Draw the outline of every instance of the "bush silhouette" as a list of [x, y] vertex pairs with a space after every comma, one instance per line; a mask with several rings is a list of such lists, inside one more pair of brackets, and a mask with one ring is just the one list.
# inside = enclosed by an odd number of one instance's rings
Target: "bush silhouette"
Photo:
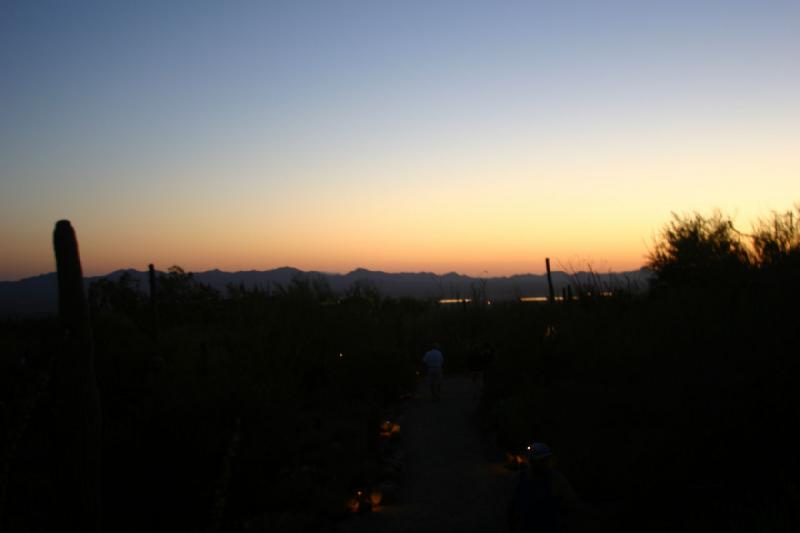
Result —
[[716, 212], [707, 218], [697, 213], [685, 217], [673, 213], [673, 220], [664, 229], [653, 250], [649, 253], [647, 267], [654, 271], [653, 288], [657, 289], [668, 286], [675, 287], [682, 286], [696, 288], [725, 284], [740, 278], [750, 265], [751, 259], [747, 244], [742, 238], [742, 234], [735, 229], [730, 218]]
[[774, 212], [769, 219], [759, 221], [756, 225], [752, 236], [753, 250], [753, 256], [758, 265], [762, 267], [773, 267], [792, 264], [797, 266], [800, 259], [800, 204], [794, 210], [781, 213]]

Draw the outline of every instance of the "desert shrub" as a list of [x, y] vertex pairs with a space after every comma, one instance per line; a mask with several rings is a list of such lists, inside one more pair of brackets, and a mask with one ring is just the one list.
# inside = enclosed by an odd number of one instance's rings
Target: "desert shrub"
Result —
[[797, 267], [800, 263], [800, 205], [793, 210], [782, 213], [773, 212], [770, 218], [759, 220], [756, 224], [752, 236], [753, 256], [758, 265], [763, 268]]
[[739, 232], [735, 230], [731, 219], [718, 212], [708, 217], [697, 214], [686, 216], [673, 214], [673, 219], [663, 230], [658, 240], [649, 255], [647, 266], [654, 271], [653, 288], [672, 287], [706, 288], [720, 284], [728, 285], [740, 278], [750, 264], [750, 257], [747, 246]]

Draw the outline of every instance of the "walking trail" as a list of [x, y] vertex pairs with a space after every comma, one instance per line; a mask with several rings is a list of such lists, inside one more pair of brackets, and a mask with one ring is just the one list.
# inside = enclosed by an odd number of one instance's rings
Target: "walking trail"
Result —
[[476, 414], [480, 389], [468, 376], [452, 376], [444, 378], [441, 402], [432, 402], [425, 381], [420, 383], [416, 396], [411, 400], [402, 423], [403, 445], [406, 453], [404, 481], [397, 498], [373, 513], [354, 517], [343, 529], [350, 533], [374, 532], [381, 533], [412, 532], [416, 533], [456, 531], [463, 532], [493, 532], [507, 530], [506, 510], [514, 487], [514, 473], [506, 469], [495, 451], [491, 450], [479, 430]]

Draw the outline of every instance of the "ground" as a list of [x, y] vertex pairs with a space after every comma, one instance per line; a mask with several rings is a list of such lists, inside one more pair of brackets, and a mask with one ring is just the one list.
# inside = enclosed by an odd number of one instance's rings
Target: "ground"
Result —
[[412, 532], [416, 533], [457, 531], [462, 532], [493, 532], [507, 530], [506, 510], [514, 485], [514, 473], [504, 468], [501, 458], [480, 431], [475, 415], [481, 388], [467, 376], [451, 376], [444, 379], [441, 402], [433, 402], [424, 382], [420, 383], [417, 393], [409, 403], [402, 425], [405, 477], [395, 502], [382, 506], [378, 512], [354, 517], [344, 525], [343, 530], [352, 533], [370, 532], [387, 533]]

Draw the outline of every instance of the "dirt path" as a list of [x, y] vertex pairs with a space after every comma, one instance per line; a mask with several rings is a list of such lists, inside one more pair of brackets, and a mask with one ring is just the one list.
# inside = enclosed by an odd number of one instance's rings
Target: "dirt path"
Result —
[[499, 457], [491, 457], [474, 417], [478, 399], [478, 389], [467, 376], [445, 377], [441, 402], [433, 403], [423, 381], [403, 418], [402, 429], [406, 454], [405, 480], [396, 502], [382, 507], [380, 512], [354, 517], [342, 529], [351, 533], [372, 532], [412, 532], [416, 533], [457, 531], [462, 532], [493, 532], [506, 530], [506, 510], [513, 486], [514, 474], [503, 467]]

